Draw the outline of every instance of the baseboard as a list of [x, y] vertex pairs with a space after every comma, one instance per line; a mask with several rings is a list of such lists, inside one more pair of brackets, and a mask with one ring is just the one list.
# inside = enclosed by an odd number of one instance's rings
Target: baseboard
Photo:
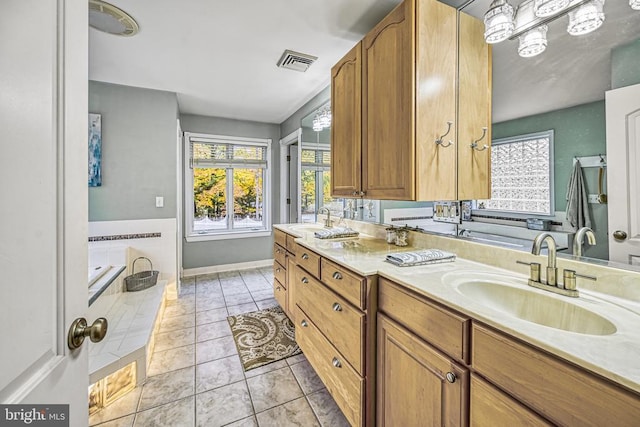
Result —
[[271, 266], [273, 265], [274, 259], [264, 259], [266, 260], [261, 260], [246, 262], [211, 266], [196, 268], [182, 270], [182, 277], [188, 277], [208, 274], [228, 271], [241, 270]]

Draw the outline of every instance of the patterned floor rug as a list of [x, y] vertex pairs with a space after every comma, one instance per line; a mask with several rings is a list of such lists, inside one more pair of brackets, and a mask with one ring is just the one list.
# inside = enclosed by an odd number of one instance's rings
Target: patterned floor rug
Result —
[[294, 326], [279, 306], [257, 311], [233, 316], [227, 318], [230, 325], [235, 343], [237, 348], [245, 371], [302, 353], [295, 341]]

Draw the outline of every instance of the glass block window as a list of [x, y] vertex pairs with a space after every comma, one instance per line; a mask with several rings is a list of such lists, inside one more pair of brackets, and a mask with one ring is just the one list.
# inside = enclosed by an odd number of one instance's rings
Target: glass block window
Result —
[[553, 215], [554, 211], [553, 200], [553, 129], [540, 133], [516, 136], [493, 141], [491, 149], [491, 200], [477, 200], [477, 208], [491, 211], [543, 215]]

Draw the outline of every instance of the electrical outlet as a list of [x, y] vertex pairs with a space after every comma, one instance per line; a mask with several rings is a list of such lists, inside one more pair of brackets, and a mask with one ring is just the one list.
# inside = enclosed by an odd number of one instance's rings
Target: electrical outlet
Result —
[[156, 207], [158, 208], [162, 208], [164, 204], [164, 198], [160, 196], [157, 196], [156, 199]]

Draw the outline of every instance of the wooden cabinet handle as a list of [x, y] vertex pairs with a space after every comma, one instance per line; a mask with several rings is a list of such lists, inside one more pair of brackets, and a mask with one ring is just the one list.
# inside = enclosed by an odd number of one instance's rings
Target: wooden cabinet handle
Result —
[[342, 310], [342, 308], [340, 304], [336, 302], [332, 305], [333, 310], [337, 312], [341, 312]]
[[309, 280], [305, 277], [304, 276], [301, 280], [302, 283], [307, 284], [309, 283]]
[[334, 272], [332, 276], [333, 278], [333, 279], [337, 280], [341, 280], [343, 277], [340, 273], [336, 271], [337, 272]]
[[342, 365], [340, 360], [338, 358], [334, 357], [333, 356], [332, 362], [333, 366], [337, 368], [341, 368]]
[[305, 253], [300, 257], [304, 260], [310, 259], [309, 258], [309, 257], [307, 253]]

